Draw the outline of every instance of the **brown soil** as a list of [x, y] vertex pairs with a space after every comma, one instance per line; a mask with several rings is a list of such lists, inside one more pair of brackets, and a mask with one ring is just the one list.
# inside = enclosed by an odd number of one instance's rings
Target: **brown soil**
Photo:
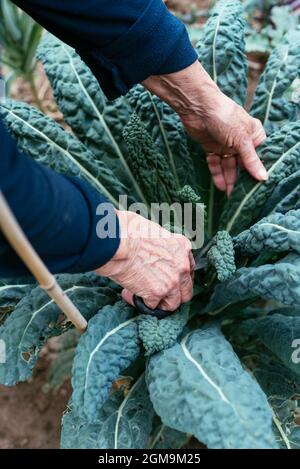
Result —
[[66, 407], [71, 390], [69, 381], [58, 392], [45, 392], [44, 388], [46, 381], [49, 364], [55, 355], [53, 342], [49, 341], [48, 345], [43, 350], [38, 365], [35, 371], [33, 379], [28, 382], [20, 383], [11, 389], [0, 385], [0, 449], [19, 448], [31, 448], [36, 449], [59, 448], [60, 424], [61, 416]]
[[192, 8], [196, 8], [202, 10], [207, 10], [214, 2], [214, 0], [167, 0], [166, 3], [168, 7], [172, 10], [174, 10], [181, 13], [185, 13], [189, 12]]

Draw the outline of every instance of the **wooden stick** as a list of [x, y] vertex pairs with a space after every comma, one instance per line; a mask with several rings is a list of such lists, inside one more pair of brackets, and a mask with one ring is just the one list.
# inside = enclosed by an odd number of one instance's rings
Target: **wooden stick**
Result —
[[2, 192], [0, 190], [0, 226], [6, 238], [40, 285], [54, 301], [57, 305], [80, 332], [84, 332], [87, 326], [87, 322], [75, 305], [60, 287], [55, 278], [50, 272], [30, 243], [7, 203]]

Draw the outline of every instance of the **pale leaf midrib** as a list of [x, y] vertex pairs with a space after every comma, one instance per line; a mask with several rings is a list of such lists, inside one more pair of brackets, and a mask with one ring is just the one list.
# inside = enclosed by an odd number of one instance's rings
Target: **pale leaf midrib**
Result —
[[15, 288], [23, 288], [31, 285], [29, 284], [12, 284], [8, 285], [5, 285], [0, 287], [0, 292], [8, 289]]
[[[51, 299], [45, 303], [39, 308], [33, 312], [28, 323], [27, 324], [24, 330], [18, 346], [19, 351], [20, 350], [22, 346], [24, 338], [26, 334], [28, 329], [37, 315], [47, 307], [51, 304], [53, 304], [55, 300]], [[83, 289], [87, 287], [84, 286], [76, 285], [73, 286], [62, 291], [66, 294], [74, 291], [79, 289]]]
[[[270, 93], [267, 89], [267, 92], [269, 96], [266, 109], [266, 113], [264, 118], [263, 125], [265, 126], [269, 118], [270, 113], [271, 109], [272, 101], [274, 92], [277, 85], [278, 77], [281, 70], [281, 66], [280, 66], [274, 78], [274, 81], [271, 88]], [[281, 65], [285, 63], [289, 55], [289, 47], [287, 47], [287, 50], [283, 58]]]
[[60, 44], [68, 58], [71, 67], [78, 81], [78, 83], [82, 91], [89, 101], [94, 111], [110, 140], [112, 145], [116, 152], [123, 166], [131, 180], [132, 183], [137, 193], [140, 197], [143, 202], [146, 203], [144, 196], [131, 170], [128, 165], [124, 156], [117, 142], [113, 136], [103, 116], [95, 104], [92, 98], [88, 92], [83, 84], [74, 64], [72, 57], [64, 44]]
[[134, 384], [130, 389], [129, 391], [122, 402], [117, 412], [117, 416], [116, 421], [114, 435], [114, 449], [118, 449], [118, 442], [119, 426], [121, 418], [123, 414], [123, 411], [125, 407], [133, 392], [136, 388], [144, 376], [144, 372]]
[[84, 392], [85, 393], [88, 387], [88, 383], [90, 367], [94, 356], [100, 349], [107, 339], [120, 330], [125, 327], [126, 327], [133, 322], [136, 321], [137, 317], [133, 317], [120, 324], [106, 333], [95, 347], [90, 354], [86, 369], [85, 379]]
[[90, 182], [91, 182], [104, 194], [117, 206], [117, 202], [114, 198], [100, 182], [83, 166], [71, 155], [71, 153], [64, 148], [60, 146], [55, 142], [48, 137], [47, 135], [19, 116], [13, 111], [9, 109], [5, 108], [7, 112], [15, 118], [19, 120], [28, 127], [34, 132], [41, 136], [48, 144], [55, 147], [77, 166], [78, 166], [80, 170]]
[[262, 222], [264, 223], [259, 223], [258, 227], [259, 226], [270, 226], [280, 231], [283, 231], [288, 233], [292, 233], [299, 234], [300, 236], [300, 232], [299, 230], [295, 230], [287, 228], [281, 225], [269, 222]]
[[227, 398], [220, 387], [210, 378], [201, 365], [197, 360], [193, 358], [187, 347], [186, 343], [189, 337], [189, 334], [182, 339], [181, 344], [180, 344], [183, 350], [183, 352], [186, 357], [198, 370], [206, 381], [216, 390], [220, 397], [226, 404], [231, 405], [230, 401]]
[[[263, 183], [264, 182], [257, 182], [253, 187], [246, 195], [242, 200], [237, 209], [231, 218], [228, 222], [226, 228], [226, 230], [230, 232], [237, 218], [238, 217], [247, 201], [251, 198], [256, 191]], [[295, 143], [293, 147], [289, 148], [286, 152], [282, 154], [280, 158], [278, 158], [270, 168], [268, 172], [269, 177], [270, 175], [276, 168], [285, 158], [288, 154], [297, 149], [297, 148], [300, 144], [300, 140], [299, 142]]]

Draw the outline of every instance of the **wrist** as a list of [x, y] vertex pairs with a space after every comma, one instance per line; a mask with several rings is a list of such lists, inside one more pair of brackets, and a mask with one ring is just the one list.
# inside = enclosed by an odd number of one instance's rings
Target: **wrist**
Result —
[[130, 212], [118, 210], [116, 208], [116, 213], [118, 218], [120, 229], [120, 244], [111, 261], [115, 261], [124, 260], [128, 259], [129, 255], [128, 236], [128, 228], [127, 230], [128, 223], [128, 219], [130, 216]]
[[120, 261], [127, 261], [133, 257], [136, 250], [139, 239], [137, 227], [139, 224], [139, 219], [137, 215], [132, 212], [126, 211], [116, 210], [117, 217], [119, 222], [120, 240], [119, 246], [114, 255], [107, 264], [101, 267], [102, 272], [106, 271], [106, 269], [111, 267], [111, 265], [117, 266]]
[[184, 120], [189, 116], [194, 116], [202, 119], [215, 110], [222, 98], [223, 94], [215, 83], [197, 60], [193, 64], [181, 71], [173, 73], [149, 77], [143, 84], [147, 89], [169, 104], [180, 116]]

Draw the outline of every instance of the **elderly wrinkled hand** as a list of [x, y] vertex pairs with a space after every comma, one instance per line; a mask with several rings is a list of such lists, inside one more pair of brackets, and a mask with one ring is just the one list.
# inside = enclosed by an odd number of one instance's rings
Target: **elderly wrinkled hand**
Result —
[[227, 195], [231, 193], [237, 178], [237, 165], [239, 164], [243, 167], [257, 180], [266, 180], [268, 175], [256, 152], [255, 148], [264, 142], [266, 136], [263, 127], [260, 121], [251, 117], [242, 107], [238, 105], [221, 93], [216, 96], [211, 96], [211, 101], [215, 100], [215, 107], [209, 108], [204, 119], [199, 118], [192, 114], [183, 117], [183, 122], [189, 134], [195, 139], [201, 143], [204, 148], [208, 153], [207, 160], [214, 182], [217, 188], [222, 191], [226, 191]]
[[151, 221], [147, 220], [141, 216], [131, 212], [123, 211], [117, 211], [120, 225], [121, 239], [120, 245], [114, 257], [106, 264], [96, 271], [99, 275], [109, 277], [124, 288], [122, 295], [124, 300], [133, 305], [133, 294], [141, 296], [148, 307], [153, 308], [158, 307], [165, 310], [174, 311], [183, 303], [190, 301], [193, 293], [193, 283], [191, 274], [194, 270], [194, 261], [191, 251], [192, 246], [189, 240], [182, 235], [173, 234]]
[[268, 176], [267, 172], [257, 154], [255, 148], [261, 144], [266, 137], [261, 121], [253, 118], [240, 106], [223, 94], [198, 61], [182, 71], [166, 75], [153, 76], [144, 81], [143, 85], [168, 103], [179, 114], [184, 125], [190, 136], [199, 142], [208, 153], [207, 160], [215, 185], [229, 196], [236, 181], [238, 164], [245, 168], [254, 178], [260, 181], [266, 180]]

